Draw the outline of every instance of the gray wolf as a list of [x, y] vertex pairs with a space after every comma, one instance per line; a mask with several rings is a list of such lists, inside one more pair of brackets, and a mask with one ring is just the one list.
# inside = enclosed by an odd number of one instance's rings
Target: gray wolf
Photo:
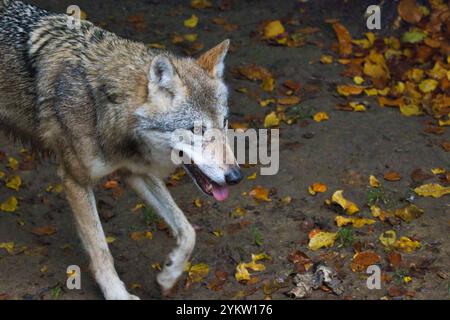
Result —
[[[177, 245], [170, 254], [157, 280], [165, 294], [174, 286], [193, 250], [196, 236], [194, 229], [172, 198], [163, 181], [176, 167], [170, 157], [174, 149], [193, 160], [185, 165], [186, 169], [203, 192], [223, 201], [229, 196], [227, 186], [241, 181], [242, 174], [224, 134], [228, 112], [227, 101], [228, 91], [223, 79], [224, 61], [229, 45], [228, 39], [196, 59], [176, 56], [166, 51], [150, 50], [143, 44], [123, 39], [84, 20], [76, 29], [69, 25], [67, 15], [51, 13], [19, 1], [0, 0], [0, 124], [3, 131], [31, 144], [41, 150], [54, 154], [59, 164], [58, 172], [74, 215], [78, 231], [91, 262], [92, 272], [106, 299], [138, 299], [129, 293], [116, 272], [97, 211], [93, 188], [98, 179], [117, 171], [126, 182], [148, 205], [153, 207], [172, 229]], [[204, 148], [213, 146], [223, 149], [225, 158], [235, 160], [231, 162], [212, 156], [201, 159], [185, 144], [174, 145], [172, 134], [180, 128], [194, 137], [202, 136]], [[212, 128], [219, 129], [223, 136], [218, 139], [204, 139], [201, 132]], [[199, 131], [190, 132], [196, 121], [204, 125]]]

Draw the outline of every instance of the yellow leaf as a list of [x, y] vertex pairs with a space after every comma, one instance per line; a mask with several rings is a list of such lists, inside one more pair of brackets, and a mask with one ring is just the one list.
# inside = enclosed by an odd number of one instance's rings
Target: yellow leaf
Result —
[[135, 241], [141, 241], [147, 239], [151, 239], [153, 238], [153, 234], [149, 231], [144, 231], [140, 232], [136, 231], [138, 232], [132, 232], [130, 235], [131, 239]]
[[421, 245], [419, 241], [415, 241], [407, 237], [402, 237], [394, 243], [393, 246], [395, 248], [409, 253], [412, 252], [421, 247]]
[[337, 237], [337, 233], [328, 232], [322, 231], [318, 231], [320, 232], [315, 233], [310, 239], [308, 246], [311, 250], [315, 251], [323, 247], [329, 247], [333, 246], [335, 241]]
[[285, 31], [285, 29], [281, 22], [279, 20], [275, 20], [270, 22], [265, 26], [264, 31], [264, 37], [267, 38], [274, 38], [284, 33]]
[[430, 197], [439, 198], [443, 196], [443, 195], [450, 194], [450, 187], [444, 187], [438, 184], [434, 183], [429, 183], [431, 184], [426, 184], [416, 188], [414, 190], [418, 195], [426, 197]]
[[0, 171], [0, 179], [3, 179], [6, 175], [4, 172]]
[[17, 198], [15, 197], [10, 197], [9, 199], [2, 203], [0, 203], [0, 211], [9, 212], [14, 212], [17, 210], [18, 202]]
[[375, 187], [380, 187], [380, 185], [381, 185], [379, 181], [375, 176], [371, 175], [370, 174], [369, 181], [369, 185], [372, 187], [377, 188]]
[[9, 167], [11, 169], [16, 170], [18, 168], [19, 164], [19, 163], [15, 158], [11, 157], [9, 157], [7, 167]]
[[134, 212], [138, 211], [144, 208], [145, 208], [145, 204], [141, 203], [139, 203], [131, 210]]
[[371, 212], [373, 217], [378, 217], [376, 218], [380, 217], [382, 212], [380, 207], [376, 206], [377, 205], [372, 205], [370, 208]]
[[415, 116], [422, 115], [423, 113], [420, 108], [417, 104], [407, 104], [409, 105], [404, 104], [400, 104], [400, 110], [403, 115], [408, 116]]
[[374, 96], [378, 95], [378, 90], [374, 88], [370, 88], [368, 89], [364, 89], [364, 93], [365, 92], [367, 96]]
[[357, 85], [362, 85], [360, 84], [364, 83], [365, 80], [361, 77], [359, 76], [355, 76], [353, 79], [354, 83]]
[[437, 80], [433, 79], [427, 79], [420, 82], [420, 84], [418, 86], [420, 90], [424, 93], [426, 93], [433, 92], [437, 87], [439, 83]]
[[252, 180], [256, 179], [257, 175], [257, 174], [255, 171], [254, 173], [248, 176], [247, 178], [248, 180]]
[[359, 209], [356, 204], [348, 200], [343, 197], [343, 190], [337, 190], [332, 196], [331, 200], [332, 202], [340, 205], [347, 213], [351, 215], [359, 211]]
[[186, 34], [185, 36], [184, 34], [184, 38], [188, 41], [191, 42], [195, 42], [197, 40], [198, 36], [197, 34]]
[[366, 108], [364, 104], [356, 102], [349, 102], [349, 106], [353, 109], [354, 112], [365, 112], [366, 110]]
[[275, 112], [272, 112], [266, 116], [264, 122], [264, 126], [265, 128], [269, 128], [272, 127], [277, 126], [280, 124], [280, 120]]
[[271, 258], [267, 255], [268, 254], [262, 253], [260, 254], [252, 254], [252, 261], [247, 263], [239, 263], [237, 267], [236, 268], [235, 277], [237, 281], [247, 281], [251, 279], [250, 274], [248, 270], [249, 269], [253, 271], [263, 271], [265, 270], [265, 266], [261, 263], [257, 263], [257, 261]]
[[262, 80], [264, 81], [261, 83], [261, 87], [264, 91], [269, 92], [273, 91], [275, 87], [275, 80], [273, 78], [269, 77]]
[[13, 242], [8, 242], [4, 243], [0, 243], [0, 249], [4, 249], [10, 254], [12, 254], [16, 253], [14, 251], [15, 243]]
[[375, 223], [376, 223], [376, 221], [372, 219], [363, 218], [351, 217], [338, 216], [334, 219], [338, 227], [347, 226], [345, 225], [351, 224], [356, 228], [360, 228], [366, 225], [371, 225]]
[[155, 270], [160, 271], [162, 270], [160, 263], [154, 263], [152, 265], [151, 263], [151, 267]]
[[439, 126], [450, 126], [450, 118], [447, 120], [441, 120], [440, 118], [439, 122]]
[[20, 187], [22, 183], [22, 181], [20, 177], [18, 176], [14, 176], [9, 178], [6, 180], [6, 186], [11, 189], [18, 191], [19, 191]]
[[212, 7], [212, 5], [211, 1], [207, 0], [191, 0], [191, 7], [195, 9], [203, 9]]
[[382, 233], [379, 237], [380, 242], [386, 247], [390, 247], [393, 246], [396, 241], [396, 234], [394, 230], [389, 230], [387, 231]]
[[245, 215], [246, 214], [246, 210], [240, 207], [238, 207], [234, 209], [231, 213], [231, 217], [234, 218], [241, 217]]
[[269, 197], [269, 190], [260, 186], [258, 186], [253, 189], [249, 193], [254, 199], [263, 201], [267, 202], [271, 202], [272, 201]]
[[190, 28], [195, 28], [197, 26], [199, 18], [195, 15], [193, 15], [188, 19], [184, 20], [184, 26]]
[[340, 95], [344, 96], [357, 95], [361, 94], [364, 90], [364, 87], [360, 86], [350, 85], [338, 85], [337, 87], [337, 91]]
[[212, 232], [214, 236], [219, 237], [223, 237], [224, 234], [222, 230], [216, 230]]
[[424, 211], [421, 209], [414, 205], [409, 205], [409, 206], [395, 210], [394, 215], [409, 223], [423, 215]]
[[193, 283], [202, 281], [209, 273], [209, 267], [207, 264], [203, 263], [199, 263], [191, 266], [188, 271], [188, 280], [186, 280], [190, 283]]
[[327, 191], [327, 187], [325, 184], [319, 183], [314, 183], [308, 187], [308, 191], [311, 195], [315, 195], [318, 193], [323, 193]]
[[403, 277], [403, 279], [404, 283], [408, 283], [412, 281], [412, 277], [408, 276], [407, 276]]
[[435, 168], [431, 169], [431, 172], [436, 175], [443, 174], [444, 174], [448, 171], [446, 169], [438, 167], [439, 168]]
[[313, 117], [314, 121], [319, 122], [329, 120], [329, 117], [327, 113], [325, 112], [320, 112], [316, 113]]
[[377, 50], [372, 50], [368, 56], [366, 57], [365, 62], [363, 68], [363, 73], [369, 77], [386, 79], [390, 78], [389, 70], [386, 63], [384, 56], [376, 51]]
[[196, 207], [198, 208], [202, 207], [202, 203], [200, 199], [198, 198], [196, 198], [193, 202]]
[[261, 107], [265, 107], [269, 105], [269, 104], [276, 103], [276, 100], [272, 98], [269, 99], [261, 100], [260, 99], [259, 103]]
[[106, 237], [106, 241], [109, 245], [110, 244], [116, 241], [116, 238], [112, 236], [108, 236]]
[[291, 196], [287, 196], [283, 198], [282, 197], [281, 202], [286, 205], [287, 205], [291, 203], [292, 202], [292, 198]]
[[329, 64], [333, 63], [333, 57], [330, 55], [322, 55], [320, 59], [320, 62], [323, 64]]

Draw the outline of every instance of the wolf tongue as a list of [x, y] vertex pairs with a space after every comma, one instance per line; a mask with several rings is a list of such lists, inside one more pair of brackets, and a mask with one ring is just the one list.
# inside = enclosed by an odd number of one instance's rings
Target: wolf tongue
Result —
[[227, 199], [229, 195], [229, 191], [227, 186], [223, 186], [213, 183], [213, 187], [212, 192], [215, 199], [219, 201], [223, 201]]

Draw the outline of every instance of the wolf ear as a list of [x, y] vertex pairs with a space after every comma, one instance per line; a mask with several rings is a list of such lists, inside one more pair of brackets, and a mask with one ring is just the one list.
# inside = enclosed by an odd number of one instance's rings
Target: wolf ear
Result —
[[174, 81], [176, 74], [173, 66], [169, 58], [163, 55], [158, 55], [154, 57], [151, 63], [149, 74], [149, 85], [153, 85], [171, 91], [174, 86]]
[[201, 55], [197, 60], [198, 64], [208, 72], [211, 76], [215, 78], [219, 78], [223, 76], [224, 66], [224, 60], [229, 48], [230, 42], [229, 38], [218, 45]]

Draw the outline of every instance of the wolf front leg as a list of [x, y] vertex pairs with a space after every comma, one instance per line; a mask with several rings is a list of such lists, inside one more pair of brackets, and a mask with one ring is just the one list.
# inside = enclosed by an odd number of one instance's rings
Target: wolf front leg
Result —
[[63, 177], [63, 183], [67, 197], [74, 214], [78, 231], [84, 246], [91, 260], [91, 268], [95, 278], [107, 300], [136, 300], [140, 298], [128, 293], [123, 282], [120, 279], [114, 267], [113, 259], [109, 250], [98, 214], [94, 194], [91, 187], [85, 187], [80, 185], [75, 181], [68, 177]]
[[177, 246], [170, 254], [161, 273], [158, 275], [157, 280], [162, 289], [164, 295], [167, 295], [174, 286], [182, 273], [186, 262], [188, 261], [195, 245], [196, 234], [194, 229], [185, 216], [181, 209], [177, 206], [162, 180], [154, 177], [146, 176], [144, 177], [133, 175], [127, 178], [127, 182], [135, 191], [148, 205], [152, 206], [171, 228], [175, 237], [177, 242]]

